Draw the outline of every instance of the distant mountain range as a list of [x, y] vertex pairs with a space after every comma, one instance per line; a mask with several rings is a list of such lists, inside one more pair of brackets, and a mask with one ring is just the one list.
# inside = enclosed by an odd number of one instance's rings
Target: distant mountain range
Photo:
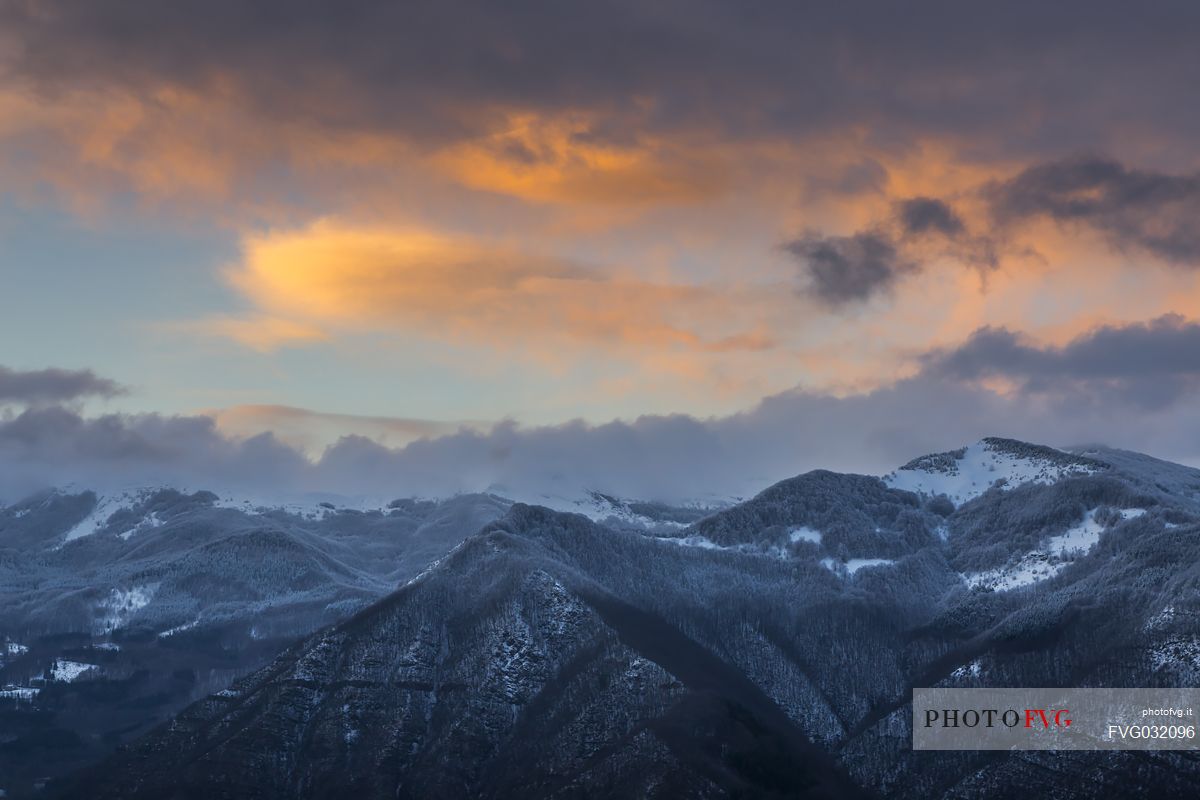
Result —
[[[278, 498], [248, 497], [160, 487], [101, 493], [75, 488], [43, 492], [0, 510], [0, 760], [0, 786], [11, 798], [30, 793], [36, 785], [92, 762], [157, 725], [193, 701], [226, 688], [234, 678], [260, 667], [301, 636], [346, 618], [409, 581], [467, 537], [504, 514], [513, 502], [494, 495], [472, 494], [439, 499], [402, 499], [383, 503], [331, 495]], [[572, 497], [542, 498], [558, 507], [582, 511], [617, 528], [671, 531], [704, 515], [707, 509], [632, 502], [585, 490]]]
[[327, 502], [274, 507], [224, 500], [209, 492], [186, 493], [160, 488], [98, 496], [91, 492], [46, 492], [0, 511], [0, 642], [8, 642], [0, 658], [0, 783], [13, 797], [45, 779], [90, 762], [164, 720], [193, 700], [225, 688], [234, 678], [260, 666], [300, 636], [347, 617], [397, 588], [509, 507], [509, 502], [486, 495], [465, 495], [441, 501], [401, 501], [369, 511], [338, 508]]
[[[959, 450], [917, 458], [883, 478], [818, 471], [780, 482], [750, 500], [711, 513], [592, 495], [582, 516], [478, 494], [440, 501], [404, 501], [376, 510], [229, 508], [215, 495], [164, 490], [138, 497], [92, 523], [100, 499], [85, 493], [44, 495], [0, 511], [0, 603], [7, 642], [0, 759], [12, 796], [32, 790], [44, 762], [50, 796], [131, 798], [786, 797], [1009, 797], [1028, 788], [1032, 771], [1041, 797], [1168, 797], [1200, 794], [1200, 763], [1192, 753], [932, 753], [911, 751], [910, 689], [915, 686], [1187, 686], [1200, 681], [1200, 470], [1097, 446], [1065, 451], [1003, 439], [987, 439]], [[72, 735], [79, 740], [57, 759], [34, 761]], [[152, 720], [207, 695], [146, 735]], [[126, 742], [99, 765], [61, 776]]]

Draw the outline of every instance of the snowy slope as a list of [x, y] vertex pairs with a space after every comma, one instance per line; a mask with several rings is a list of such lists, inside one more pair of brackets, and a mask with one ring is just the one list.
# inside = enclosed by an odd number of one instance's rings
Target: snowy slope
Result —
[[931, 496], [946, 495], [956, 506], [978, 497], [994, 485], [1006, 490], [1027, 483], [1050, 484], [1070, 475], [1092, 474], [1109, 468], [1105, 462], [1045, 447], [992, 437], [955, 451], [923, 456], [884, 476], [883, 480], [891, 487]]
[[[386, 514], [390, 510], [391, 497], [348, 496], [322, 492], [288, 492], [271, 495], [223, 490], [211, 496], [210, 507], [236, 510], [249, 515], [260, 515], [266, 512], [278, 511], [308, 520], [319, 521], [344, 510], [365, 512], [378, 511]], [[58, 546], [89, 536], [113, 524], [113, 516], [124, 511], [122, 525], [112, 532], [126, 540], [143, 531], [159, 527], [165, 522], [157, 512], [147, 507], [162, 493], [173, 490], [182, 494], [207, 493], [206, 487], [191, 487], [180, 484], [169, 486], [133, 486], [97, 494], [95, 506], [86, 516], [69, 530]], [[67, 485], [56, 490], [64, 495], [87, 491], [86, 487]]]
[[489, 491], [510, 501], [541, 506], [557, 511], [581, 514], [594, 521], [624, 527], [669, 530], [683, 529], [693, 522], [717, 510], [729, 507], [740, 501], [738, 497], [714, 497], [699, 498], [672, 505], [619, 497], [593, 490], [557, 494], [518, 492], [502, 486], [492, 486]]
[[70, 542], [92, 534], [105, 527], [112, 515], [123, 509], [130, 509], [158, 490], [152, 489], [130, 489], [98, 496], [96, 504], [92, 511], [66, 534], [64, 542]]
[[[1066, 531], [1047, 540], [1045, 547], [1026, 553], [1014, 563], [998, 568], [975, 573], [962, 574], [962, 579], [971, 588], [983, 587], [998, 591], [1006, 591], [1034, 584], [1054, 577], [1073, 560], [1087, 555], [1098, 542], [1106, 526], [1097, 519], [1098, 507], [1085, 513], [1083, 520]], [[1145, 514], [1145, 509], [1124, 509], [1119, 511], [1122, 522]]]

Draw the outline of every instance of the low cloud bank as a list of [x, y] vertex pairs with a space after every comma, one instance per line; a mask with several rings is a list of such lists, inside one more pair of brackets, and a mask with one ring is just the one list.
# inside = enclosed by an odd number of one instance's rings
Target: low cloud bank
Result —
[[392, 448], [360, 436], [345, 436], [314, 461], [268, 432], [246, 438], [223, 434], [211, 416], [171, 417], [152, 414], [87, 416], [67, 407], [39, 405], [10, 409], [0, 420], [0, 501], [8, 501], [46, 486], [67, 484], [100, 490], [122, 486], [173, 484], [270, 496], [278, 493], [321, 492], [381, 498], [490, 490], [532, 502], [543, 496], [574, 497], [587, 488], [637, 498], [679, 501], [751, 495], [777, 480], [818, 468], [881, 474], [922, 453], [952, 448], [990, 434], [1058, 445], [1097, 441], [1187, 463], [1200, 463], [1200, 366], [1192, 355], [1197, 326], [1175, 316], [1138, 325], [1099, 328], [1062, 347], [1040, 347], [1007, 331], [985, 328], [955, 350], [927, 354], [918, 375], [870, 393], [842, 397], [796, 390], [766, 398], [753, 409], [728, 417], [699, 419], [683, 415], [650, 416], [598, 425], [576, 421], [557, 426], [525, 427], [506, 421], [483, 431], [466, 429]]
[[15, 370], [0, 366], [0, 404], [17, 403], [32, 405], [47, 403], [61, 403], [79, 400], [89, 397], [112, 397], [125, 393], [125, 389], [114, 381], [99, 377], [90, 370], [67, 370], [54, 368], [28, 371]]

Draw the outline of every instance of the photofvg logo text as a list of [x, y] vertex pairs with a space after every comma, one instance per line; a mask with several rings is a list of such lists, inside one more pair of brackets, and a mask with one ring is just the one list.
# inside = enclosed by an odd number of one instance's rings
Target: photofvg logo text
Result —
[[1070, 711], [1066, 708], [1027, 708], [1020, 710], [1012, 708], [1003, 709], [991, 708], [974, 709], [945, 708], [945, 709], [926, 709], [924, 724], [926, 728], [938, 725], [949, 728], [974, 728], [982, 725], [989, 728], [998, 725], [1014, 728], [1023, 724], [1025, 728], [1033, 728], [1037, 726], [1047, 729], [1053, 727], [1066, 728], [1071, 726]]
[[913, 748], [927, 750], [1030, 750], [1157, 749], [1180, 750], [1200, 749], [1200, 740], [1196, 737], [1195, 710], [1200, 707], [1200, 689], [1185, 688], [1173, 689], [1067, 689], [1059, 688], [991, 689], [918, 688], [913, 690]]

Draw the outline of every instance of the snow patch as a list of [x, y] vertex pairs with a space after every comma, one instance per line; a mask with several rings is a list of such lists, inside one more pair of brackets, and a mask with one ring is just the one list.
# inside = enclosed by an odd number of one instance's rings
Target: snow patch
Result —
[[350, 724], [351, 710], [350, 704], [346, 703], [341, 708], [341, 712], [346, 722], [343, 738], [344, 743], [351, 746], [360, 736], [360, 731], [355, 727]]
[[873, 558], [865, 558], [849, 559], [843, 563], [831, 558], [821, 559], [820, 564], [836, 574], [843, 575], [853, 575], [863, 569], [881, 567], [894, 565], [895, 561], [891, 559]]
[[101, 601], [98, 607], [99, 612], [95, 626], [98, 633], [109, 633], [126, 625], [133, 616], [150, 602], [157, 587], [156, 585], [136, 586], [127, 590], [113, 589], [107, 598]]
[[[641, 502], [635, 499], [622, 498], [592, 490], [582, 490], [576, 493], [560, 493], [518, 491], [506, 486], [493, 484], [486, 490], [496, 496], [511, 501], [546, 507], [556, 511], [581, 514], [596, 522], [603, 522], [614, 519], [634, 526], [651, 529], [668, 529], [681, 530], [688, 527], [688, 523], [640, 513], [634, 508]], [[663, 507], [664, 512], [673, 509], [686, 509], [704, 514], [736, 504], [741, 498], [714, 496], [683, 500]]]
[[682, 546], [693, 547], [710, 550], [738, 550], [738, 547], [728, 547], [722, 546], [705, 537], [696, 535], [680, 538], [668, 537], [660, 537], [659, 540], [673, 543]]
[[805, 541], [820, 545], [822, 541], [822, 533], [806, 526], [793, 527], [788, 533], [789, 539], [792, 543], [797, 543], [801, 541]]
[[[431, 562], [416, 575], [404, 583], [400, 588], [404, 588], [418, 583], [424, 580], [438, 568], [440, 564], [449, 559], [465, 548], [470, 539], [464, 539], [452, 548], [443, 556]], [[260, 638], [257, 633], [257, 627], [251, 630], [251, 638]]]
[[1095, 518], [1098, 508], [1086, 512], [1082, 522], [1074, 526], [1064, 533], [1048, 540], [1047, 547], [1049, 554], [1060, 557], [1068, 557], [1086, 554], [1098, 543], [1100, 535], [1104, 528]]
[[91, 670], [96, 669], [96, 665], [86, 663], [57, 659], [50, 670], [47, 679], [58, 682], [72, 683]]
[[861, 558], [859, 559], [850, 559], [845, 562], [845, 566], [849, 573], [852, 575], [862, 569], [893, 565], [895, 561], [890, 559], [874, 558]]
[[9, 685], [0, 690], [0, 698], [28, 702], [33, 700], [40, 692], [39, 688]]
[[1183, 667], [1190, 669], [1200, 669], [1200, 637], [1193, 636], [1175, 639], [1157, 644], [1149, 650], [1149, 657], [1154, 670]]
[[[267, 512], [281, 512], [312, 521], [322, 521], [346, 511], [379, 512], [386, 516], [393, 508], [391, 504], [396, 496], [362, 495], [348, 495], [326, 492], [296, 491], [282, 491], [270, 495], [245, 493], [234, 487], [217, 488], [209, 486], [195, 488], [213, 492], [218, 497], [213, 503], [214, 508], [236, 510], [246, 514], [257, 515]], [[417, 500], [432, 499], [446, 499], [450, 495], [431, 497], [413, 496], [405, 499]]]
[[[752, 556], [767, 557], [783, 560], [789, 559], [792, 555], [785, 547], [774, 545], [767, 547], [750, 543], [741, 543], [727, 546], [716, 543], [706, 537], [698, 535], [693, 535], [685, 537], [676, 537], [664, 536], [652, 537], [657, 541], [670, 542], [679, 546], [696, 548], [705, 550], [731, 552]], [[792, 539], [793, 543], [799, 539]]]
[[[1034, 584], [1054, 577], [1072, 560], [1085, 556], [1098, 543], [1105, 526], [1096, 519], [1099, 507], [1086, 512], [1082, 521], [1061, 534], [1050, 538], [1044, 548], [1026, 553], [1013, 564], [980, 572], [962, 574], [962, 578], [969, 588], [986, 588], [998, 591], [1006, 591]], [[1145, 509], [1126, 509], [1121, 511], [1122, 520], [1133, 519], [1145, 513]]]
[[132, 527], [117, 535], [123, 540], [127, 540], [135, 534], [148, 529], [154, 529], [162, 526], [165, 522], [159, 518], [158, 511], [154, 511], [138, 522]]
[[198, 626], [200, 622], [200, 618], [198, 616], [195, 620], [163, 631], [157, 634], [157, 638], [166, 638], [192, 629]]
[[[258, 514], [265, 511], [279, 511], [311, 521], [322, 521], [327, 517], [338, 513], [338, 506], [325, 499], [301, 500], [291, 500], [254, 498], [226, 495], [221, 497], [213, 504], [215, 508], [233, 509], [248, 514]], [[377, 510], [386, 511], [386, 505], [372, 501], [369, 508], [357, 508], [354, 510]]]
[[1007, 591], [1040, 582], [1055, 576], [1065, 567], [1065, 563], [1052, 563], [1046, 554], [1037, 552], [1027, 554], [1014, 565], [961, 576], [969, 588], [985, 588], [997, 591]]
[[1168, 605], [1152, 617], [1148, 619], [1144, 626], [1143, 630], [1148, 632], [1167, 627], [1175, 621], [1177, 614], [1176, 608], [1172, 605]]
[[980, 677], [982, 673], [982, 665], [979, 659], [975, 659], [957, 668], [951, 673], [951, 677], [959, 679]]

